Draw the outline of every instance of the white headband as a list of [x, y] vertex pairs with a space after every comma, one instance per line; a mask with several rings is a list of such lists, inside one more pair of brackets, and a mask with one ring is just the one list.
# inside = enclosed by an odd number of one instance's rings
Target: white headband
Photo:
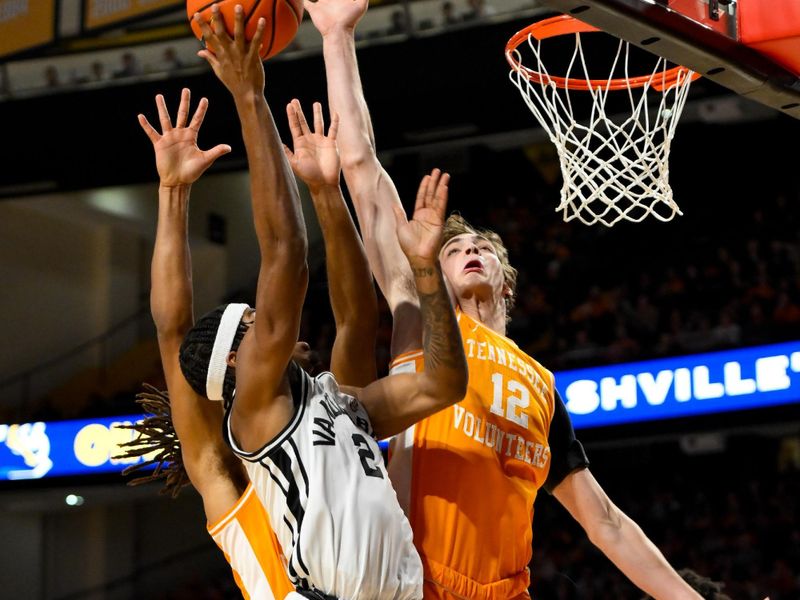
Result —
[[206, 386], [206, 394], [209, 400], [218, 401], [223, 400], [223, 387], [227, 366], [227, 357], [231, 350], [238, 327], [245, 310], [249, 308], [249, 304], [239, 303], [232, 303], [227, 305], [222, 315], [215, 339], [208, 368]]

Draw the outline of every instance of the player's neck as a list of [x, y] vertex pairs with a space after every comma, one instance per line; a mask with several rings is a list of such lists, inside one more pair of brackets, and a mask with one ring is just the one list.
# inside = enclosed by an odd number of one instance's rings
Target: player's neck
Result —
[[504, 336], [506, 335], [506, 304], [503, 298], [497, 298], [493, 297], [485, 299], [475, 295], [465, 298], [459, 298], [458, 303], [461, 311], [490, 329]]

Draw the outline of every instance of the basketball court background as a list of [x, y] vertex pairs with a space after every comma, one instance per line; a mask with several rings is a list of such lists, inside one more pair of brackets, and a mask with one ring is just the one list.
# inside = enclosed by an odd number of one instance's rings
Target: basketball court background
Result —
[[[669, 357], [697, 369], [697, 354], [799, 340], [798, 317], [775, 319], [779, 296], [797, 305], [800, 182], [797, 169], [797, 83], [790, 66], [737, 49], [755, 63], [738, 63], [694, 83], [670, 153], [671, 183], [684, 215], [673, 222], [619, 226], [610, 231], [563, 224], [556, 213], [560, 169], [549, 141], [509, 82], [503, 50], [510, 35], [537, 19], [585, 6], [628, 31], [653, 27], [666, 39], [674, 28], [641, 16], [664, 2], [493, 2], [491, 14], [444, 26], [440, 3], [420, 0], [407, 3], [379, 2], [370, 8], [357, 52], [381, 157], [405, 198], [411, 198], [422, 172], [436, 165], [452, 172], [451, 206], [481, 224], [499, 228], [510, 247], [512, 262], [523, 271], [511, 336], [556, 372]], [[162, 2], [150, 12], [118, 14], [121, 21], [94, 20], [94, 2], [0, 2], [0, 38], [11, 42], [0, 59], [0, 265], [3, 359], [0, 363], [2, 424], [130, 416], [135, 385], [159, 377], [147, 307], [149, 264], [155, 221], [156, 187], [152, 151], [134, 118], [139, 111], [152, 116], [156, 92], [174, 107], [182, 86], [211, 100], [200, 146], [229, 143], [234, 151], [193, 187], [191, 226], [198, 313], [251, 288], [258, 258], [249, 212], [243, 143], [227, 91], [192, 55], [197, 46], [175, 2]], [[798, 394], [790, 385], [785, 401], [767, 406], [581, 428], [595, 473], [621, 507], [632, 515], [678, 567], [687, 566], [726, 582], [734, 598], [798, 598], [797, 468], [800, 463]], [[113, 473], [0, 482], [0, 533], [8, 544], [0, 569], [0, 598], [235, 597], [226, 564], [204, 531], [200, 499], [189, 489], [175, 502], [159, 497], [154, 488], [129, 489]], [[545, 500], [536, 509], [533, 570], [535, 598], [638, 598], [608, 562], [594, 554], [560, 508]], [[284, 104], [296, 96], [306, 105], [325, 96], [324, 70], [313, 28], [305, 21], [295, 48], [267, 64], [267, 95], [285, 138]], [[645, 293], [662, 311], [657, 334], [619, 336], [604, 318], [577, 318], [616, 297], [611, 315], [622, 314], [644, 291], [665, 289], [676, 277], [684, 283], [681, 294]], [[312, 289], [304, 337], [323, 350], [332, 335], [322, 307], [326, 302], [320, 247], [311, 216]], [[737, 257], [743, 288], [708, 289], [708, 265], [725, 264], [720, 252]], [[734, 300], [738, 342], [708, 344]], [[733, 93], [726, 75], [738, 69], [760, 103]], [[142, 70], [114, 78], [126, 52], [134, 55]], [[707, 55], [730, 47], [697, 36]], [[393, 12], [410, 16], [406, 31], [392, 29]], [[108, 78], [88, 80], [94, 62], [104, 63]], [[162, 55], [171, 46], [182, 64], [172, 69]], [[43, 447], [33, 445], [27, 468], [35, 469]], [[45, 72], [53, 65], [60, 83], [47, 87]], [[101, 452], [105, 438], [92, 438], [88, 448]], [[454, 1], [455, 12], [465, 14], [470, 6]], [[389, 324], [380, 331], [385, 353]], [[704, 405], [694, 396], [685, 406]]]

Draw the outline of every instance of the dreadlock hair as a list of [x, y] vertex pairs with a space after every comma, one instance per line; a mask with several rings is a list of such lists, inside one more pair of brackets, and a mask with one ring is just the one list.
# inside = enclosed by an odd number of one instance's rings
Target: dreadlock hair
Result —
[[[180, 347], [179, 356], [180, 367], [184, 376], [194, 391], [203, 397], [207, 397], [206, 384], [209, 365], [214, 344], [223, 313], [228, 305], [223, 304], [201, 317], [186, 335]], [[226, 403], [231, 402], [235, 388], [235, 371], [228, 366], [225, 373], [223, 388], [223, 397]], [[236, 351], [249, 326], [239, 323], [230, 351]]]
[[144, 384], [144, 390], [136, 395], [136, 401], [148, 415], [142, 422], [131, 425], [119, 425], [118, 428], [133, 430], [139, 433], [136, 439], [119, 445], [125, 450], [122, 454], [114, 456], [115, 459], [137, 458], [155, 452], [154, 458], [127, 467], [121, 472], [124, 476], [141, 471], [155, 464], [155, 469], [151, 474], [135, 478], [128, 482], [130, 487], [162, 479], [167, 480], [159, 493], [176, 498], [183, 487], [191, 483], [183, 463], [180, 442], [173, 427], [169, 397], [167, 391], [161, 391], [148, 384]]
[[[708, 578], [703, 576], [688, 568], [684, 568], [677, 572], [692, 589], [693, 589], [705, 600], [732, 600], [729, 596], [723, 593], [724, 584], [720, 582], [716, 582]], [[642, 598], [642, 600], [652, 600], [651, 596], [647, 595]]]
[[506, 321], [510, 320], [510, 312], [514, 305], [518, 271], [510, 264], [508, 251], [499, 235], [493, 231], [486, 229], [480, 229], [473, 226], [469, 223], [458, 213], [451, 213], [445, 222], [441, 247], [445, 245], [453, 238], [459, 235], [466, 234], [478, 235], [488, 240], [492, 245], [501, 264], [505, 283], [510, 290], [510, 295], [505, 298], [506, 304]]

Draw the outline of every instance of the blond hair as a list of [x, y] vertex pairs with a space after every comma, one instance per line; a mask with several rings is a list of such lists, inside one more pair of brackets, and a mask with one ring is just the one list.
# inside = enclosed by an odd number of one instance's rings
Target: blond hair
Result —
[[442, 247], [455, 237], [464, 234], [480, 235], [491, 243], [501, 264], [505, 283], [511, 293], [505, 297], [506, 305], [506, 313], [507, 321], [514, 304], [518, 272], [509, 262], [508, 251], [499, 235], [493, 231], [486, 229], [479, 229], [472, 226], [459, 213], [452, 213], [445, 222], [442, 241]]

